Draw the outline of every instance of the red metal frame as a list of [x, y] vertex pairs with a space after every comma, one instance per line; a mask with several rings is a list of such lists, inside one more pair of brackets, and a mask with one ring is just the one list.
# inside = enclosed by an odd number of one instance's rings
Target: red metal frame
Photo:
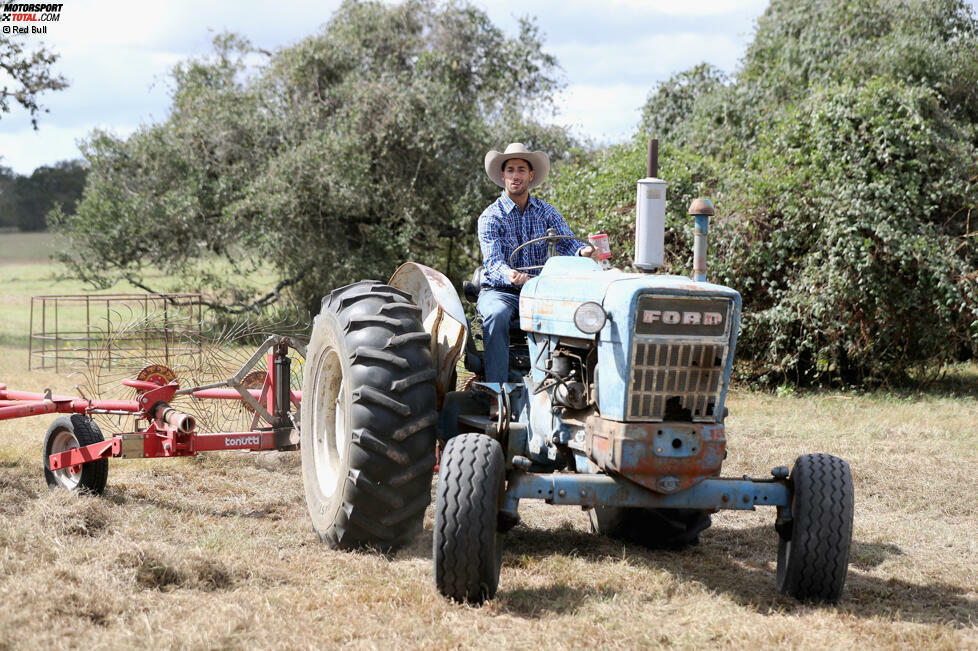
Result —
[[[134, 456], [131, 445], [125, 452], [123, 443], [128, 439], [140, 438], [142, 442], [141, 458], [157, 458], [191, 456], [207, 451], [242, 450], [256, 451], [282, 449], [276, 438], [276, 429], [291, 428], [290, 408], [301, 403], [301, 392], [289, 390], [288, 397], [289, 406], [276, 404], [280, 396], [276, 388], [275, 360], [287, 355], [287, 348], [297, 346], [287, 338], [275, 337], [265, 343], [271, 347], [266, 357], [268, 370], [262, 389], [244, 389], [228, 380], [227, 388], [211, 386], [181, 390], [176, 381], [165, 384], [130, 379], [122, 380], [123, 384], [141, 391], [136, 400], [91, 400], [76, 397], [10, 390], [0, 382], [0, 420], [58, 413], [92, 414], [101, 412], [130, 413], [150, 423], [145, 429], [116, 434], [104, 441], [50, 455], [48, 460], [50, 470], [68, 469], [74, 473], [80, 472], [82, 464], [110, 457]], [[246, 400], [242, 393], [246, 393], [261, 405], [276, 422], [268, 422], [267, 428], [256, 428], [259, 418], [268, 421], [268, 416], [256, 414], [250, 431], [222, 433], [199, 433], [193, 416], [176, 410], [169, 404], [178, 392], [202, 399]]]

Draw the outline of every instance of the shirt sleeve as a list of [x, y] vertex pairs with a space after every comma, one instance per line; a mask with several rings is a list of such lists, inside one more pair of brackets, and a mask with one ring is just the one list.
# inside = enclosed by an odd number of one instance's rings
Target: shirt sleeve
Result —
[[[547, 214], [548, 228], [553, 228], [558, 234], [576, 237], [565, 220], [555, 207], [550, 206]], [[587, 243], [577, 239], [571, 240], [566, 239], [556, 242], [556, 250], [559, 255], [570, 256], [576, 256], [581, 248], [587, 246]]]
[[483, 258], [483, 283], [492, 286], [513, 287], [509, 279], [511, 269], [505, 261], [509, 253], [515, 248], [515, 244], [509, 243], [498, 218], [490, 213], [485, 213], [479, 217], [478, 230], [479, 240]]

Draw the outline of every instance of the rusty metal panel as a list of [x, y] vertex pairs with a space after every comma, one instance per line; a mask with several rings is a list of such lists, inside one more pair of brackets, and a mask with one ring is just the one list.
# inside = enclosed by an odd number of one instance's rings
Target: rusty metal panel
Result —
[[593, 414], [585, 422], [587, 454], [602, 470], [620, 475], [651, 490], [663, 493], [670, 493], [686, 489], [709, 477], [719, 474], [725, 451], [725, 434], [723, 424], [669, 423], [629, 423], [607, 420]]

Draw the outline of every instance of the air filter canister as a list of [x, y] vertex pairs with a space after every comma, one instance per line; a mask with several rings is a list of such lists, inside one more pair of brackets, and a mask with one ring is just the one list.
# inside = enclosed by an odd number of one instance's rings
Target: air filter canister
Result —
[[664, 263], [664, 224], [666, 201], [666, 182], [657, 178], [647, 178], [637, 181], [636, 224], [636, 239], [634, 264], [637, 268], [650, 271], [662, 267]]

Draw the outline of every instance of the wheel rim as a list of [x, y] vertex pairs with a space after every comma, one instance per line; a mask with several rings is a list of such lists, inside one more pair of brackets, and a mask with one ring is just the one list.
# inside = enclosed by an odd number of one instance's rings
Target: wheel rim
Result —
[[340, 487], [346, 475], [345, 471], [350, 438], [347, 426], [347, 402], [342, 363], [335, 349], [329, 349], [318, 368], [315, 386], [321, 388], [314, 396], [313, 415], [314, 441], [313, 450], [317, 481], [323, 495], [328, 498], [332, 497]]
[[[50, 471], [52, 475], [61, 487], [71, 490], [77, 488], [80, 483], [81, 477], [81, 466], [70, 466], [59, 470]], [[73, 433], [67, 430], [59, 430], [53, 438], [49, 454], [58, 454], [73, 449], [77, 449], [79, 446], [78, 442]]]

